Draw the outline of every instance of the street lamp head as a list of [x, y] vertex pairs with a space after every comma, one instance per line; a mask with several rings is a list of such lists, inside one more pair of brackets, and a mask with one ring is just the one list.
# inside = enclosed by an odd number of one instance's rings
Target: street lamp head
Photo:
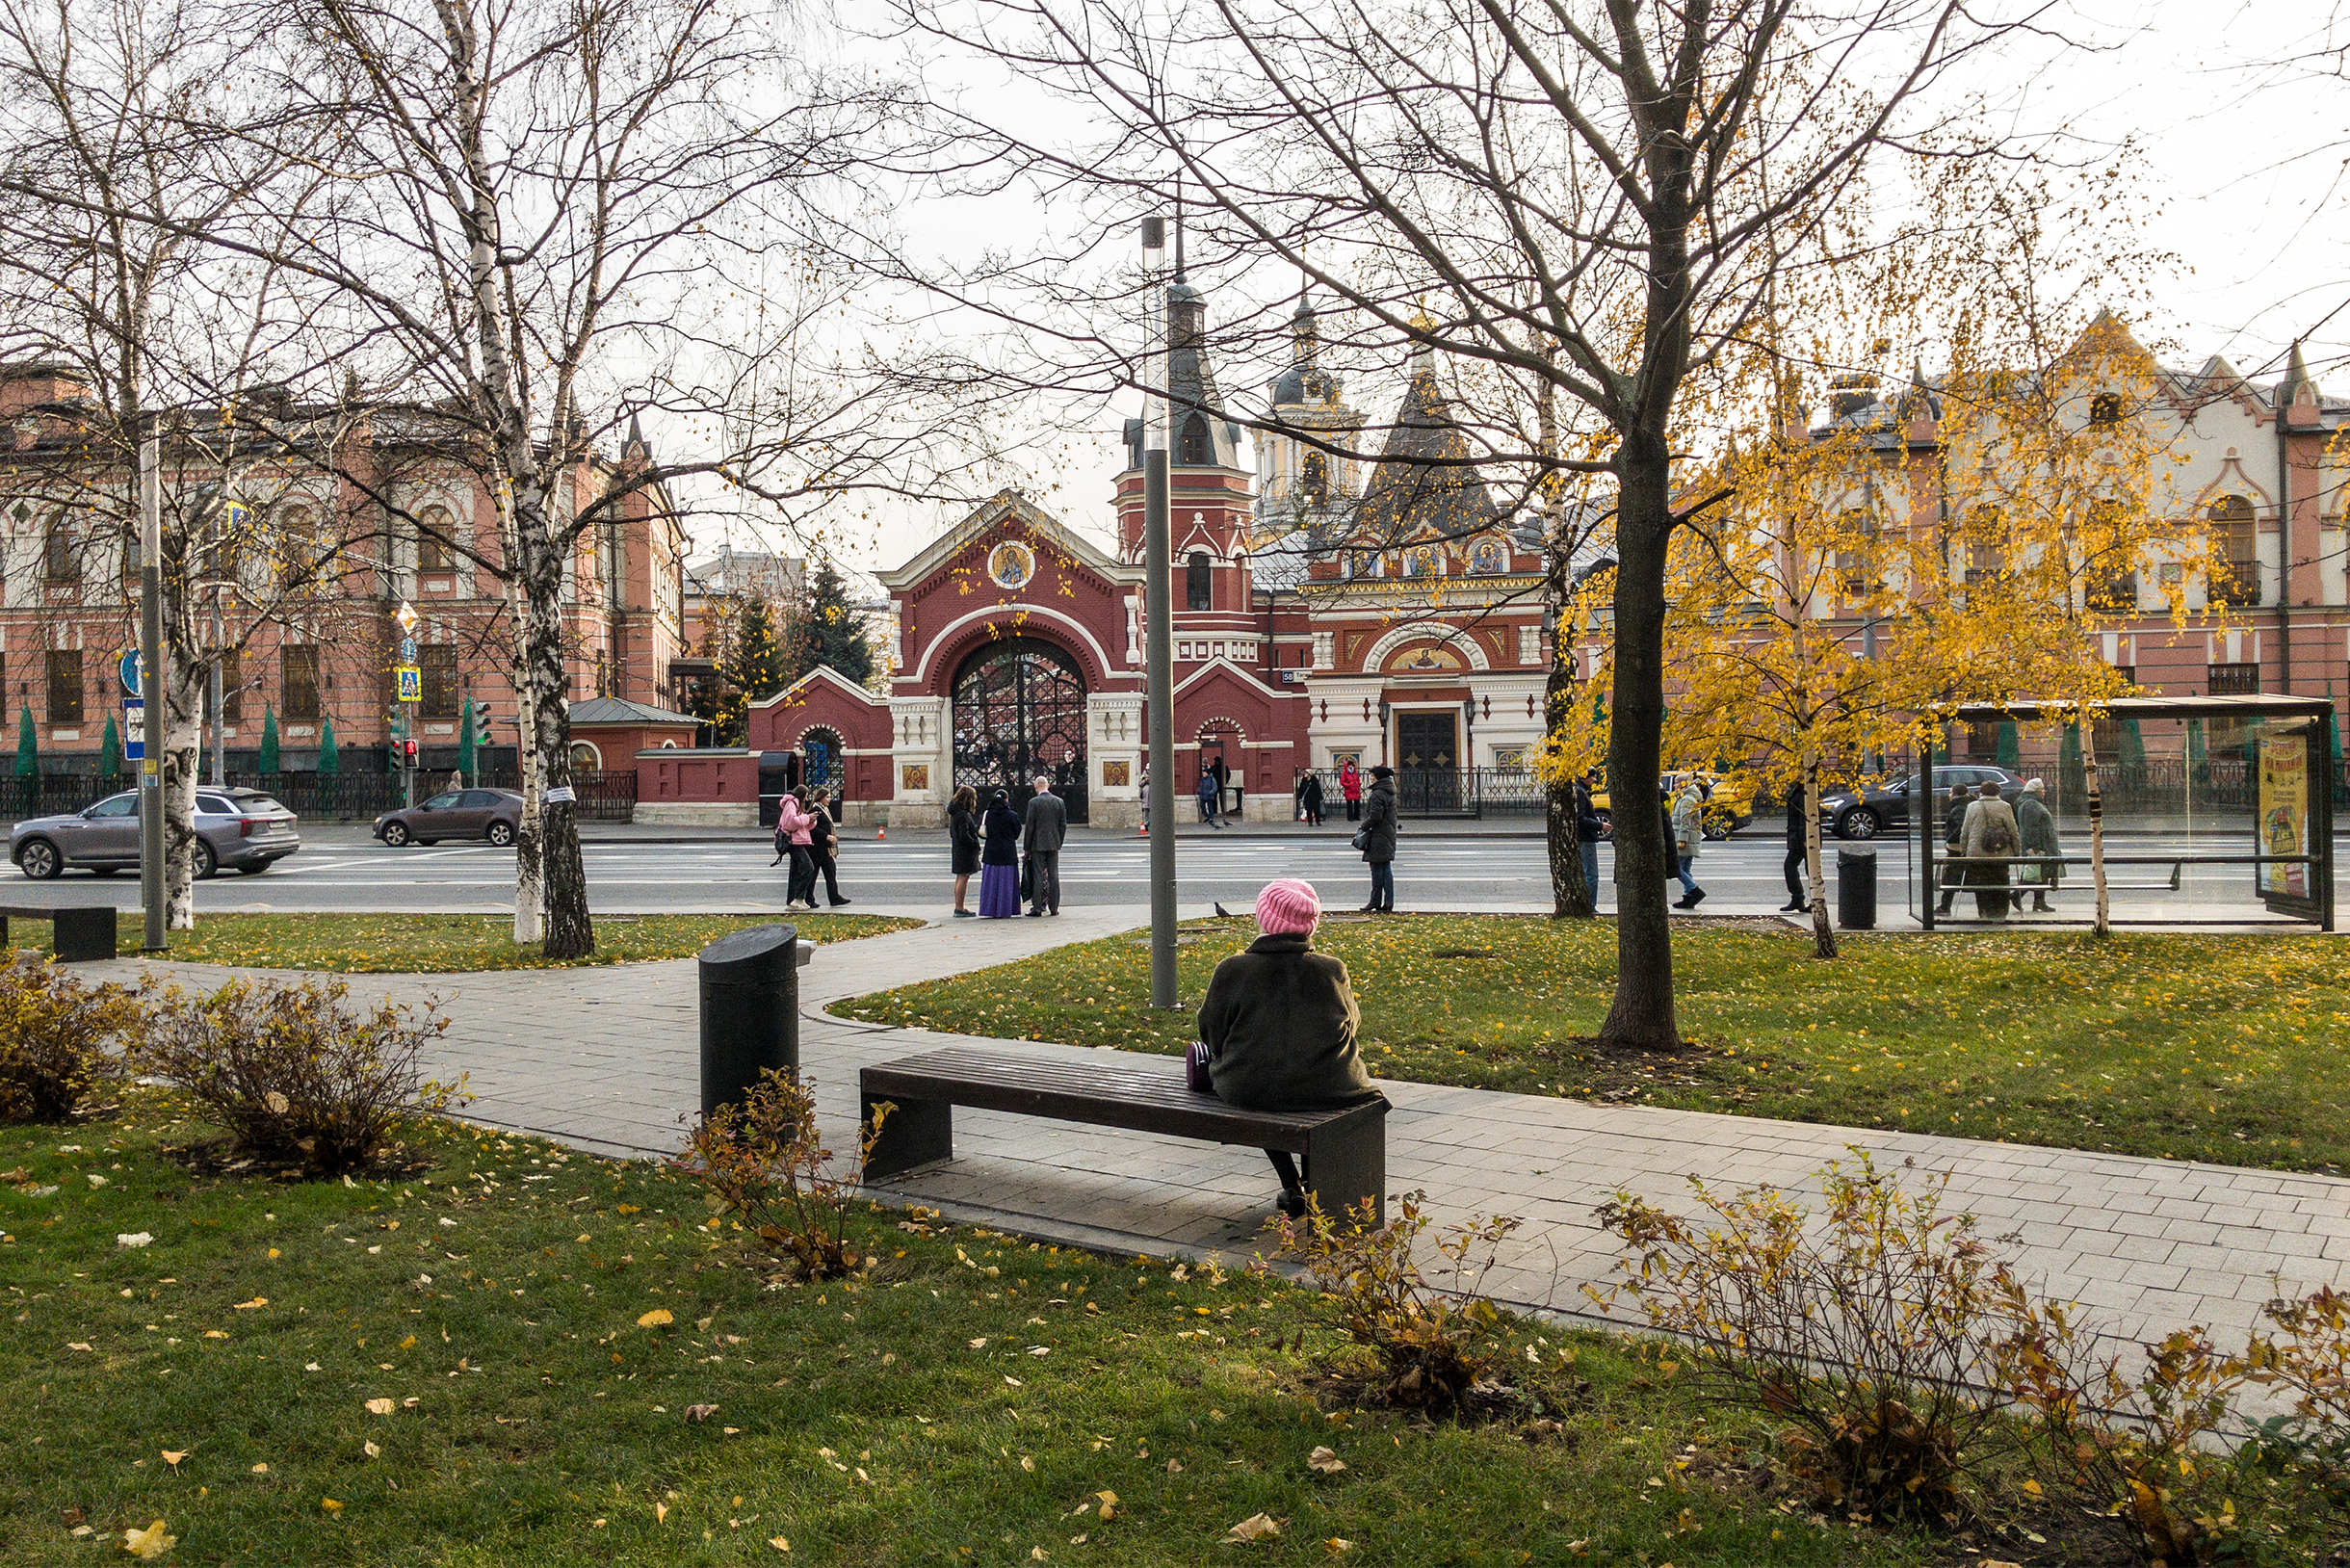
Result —
[[1166, 221], [1159, 215], [1145, 216], [1140, 222], [1139, 238], [1146, 267], [1155, 272], [1163, 262], [1166, 246]]

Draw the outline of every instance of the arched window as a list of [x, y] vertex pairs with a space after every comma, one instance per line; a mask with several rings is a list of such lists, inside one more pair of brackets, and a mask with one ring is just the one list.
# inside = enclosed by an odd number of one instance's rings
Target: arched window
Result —
[[1214, 453], [1207, 421], [1203, 415], [1194, 412], [1184, 424], [1179, 443], [1178, 463], [1187, 466], [1205, 466], [1213, 461]]
[[445, 573], [454, 569], [453, 542], [457, 527], [449, 512], [444, 508], [431, 507], [422, 512], [417, 521], [418, 570], [430, 573]]
[[2227, 495], [2214, 500], [2208, 507], [2213, 550], [2225, 560], [2225, 570], [2213, 572], [2213, 597], [2226, 604], [2238, 605], [2259, 604], [2257, 526], [2253, 502], [2241, 495]]
[[1301, 496], [1307, 505], [1320, 506], [1327, 499], [1328, 480], [1328, 467], [1326, 456], [1319, 452], [1310, 452], [1304, 458]]
[[2123, 399], [2118, 393], [2105, 392], [2093, 395], [2090, 405], [2089, 424], [2092, 429], [2114, 429], [2123, 422]]
[[1192, 552], [1187, 559], [1187, 609], [1190, 611], [1209, 611], [1212, 607], [1212, 593], [1210, 559], [1205, 552]]

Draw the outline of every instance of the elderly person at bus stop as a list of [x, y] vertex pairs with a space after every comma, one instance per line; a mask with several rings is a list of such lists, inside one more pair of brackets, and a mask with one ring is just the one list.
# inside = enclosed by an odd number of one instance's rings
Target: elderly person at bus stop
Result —
[[1962, 829], [1962, 851], [1967, 861], [1965, 885], [1973, 892], [1979, 919], [2004, 921], [2009, 911], [2009, 860], [2018, 854], [2021, 842], [2015, 810], [2001, 797], [1998, 782], [1986, 779], [1978, 788], [1978, 797], [1967, 807]]
[[[1309, 882], [1283, 878], [1265, 885], [1256, 901], [1256, 920], [1261, 934], [1247, 949], [1221, 961], [1212, 979], [1196, 1018], [1211, 1083], [1218, 1098], [1242, 1109], [1272, 1111], [1338, 1109], [1384, 1099], [1369, 1078], [1356, 1041], [1360, 1016], [1344, 962], [1312, 950], [1312, 936], [1321, 913], [1318, 894]], [[1278, 1207], [1292, 1217], [1304, 1214], [1312, 1170], [1301, 1175], [1287, 1151], [1266, 1151], [1283, 1185]]]
[[[2054, 818], [2045, 802], [2045, 780], [2035, 777], [2026, 782], [2014, 807], [2023, 854], [2060, 857], [2063, 850]], [[2060, 858], [2050, 858], [2021, 866], [2019, 879], [2033, 892], [2033, 912], [2053, 912], [2049, 896], [2060, 884], [2064, 866]], [[2024, 892], [2020, 888], [2011, 895], [2014, 910], [2023, 911]]]

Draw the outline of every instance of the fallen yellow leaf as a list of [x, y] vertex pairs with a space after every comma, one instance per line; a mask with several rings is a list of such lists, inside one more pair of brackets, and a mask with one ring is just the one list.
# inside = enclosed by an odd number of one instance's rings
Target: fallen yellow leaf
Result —
[[1333, 1474], [1344, 1471], [1347, 1468], [1344, 1461], [1338, 1457], [1334, 1450], [1325, 1446], [1318, 1446], [1309, 1454], [1307, 1462], [1310, 1469], [1319, 1474]]
[[667, 1325], [674, 1322], [674, 1316], [666, 1308], [654, 1308], [640, 1316], [637, 1320], [640, 1327], [654, 1327]]
[[135, 1556], [144, 1559], [151, 1559], [159, 1556], [176, 1543], [176, 1536], [165, 1533], [165, 1520], [157, 1518], [144, 1530], [135, 1529], [125, 1531], [123, 1543], [124, 1549]]
[[344, 1503], [330, 1498], [322, 1498], [321, 1505], [324, 1510], [332, 1513], [338, 1513], [344, 1508]]
[[1228, 1543], [1250, 1543], [1261, 1539], [1277, 1538], [1281, 1532], [1280, 1523], [1262, 1511], [1233, 1526], [1223, 1540]]
[[657, 1524], [665, 1523], [668, 1510], [666, 1503], [656, 1502], [655, 1506]]
[[234, 1304], [233, 1310], [247, 1310], [255, 1309], [268, 1306], [269, 1298], [259, 1295], [248, 1301]]
[[396, 1407], [395, 1401], [388, 1398], [377, 1398], [365, 1401], [365, 1407], [370, 1413], [381, 1416], [392, 1414]]
[[792, 1550], [788, 1538], [779, 1536], [769, 1539], [768, 1544], [778, 1552], [788, 1553]]
[[160, 1456], [175, 1469], [187, 1455], [187, 1451], [160, 1450]]
[[1353, 1543], [1349, 1540], [1337, 1537], [1332, 1537], [1325, 1540], [1325, 1549], [1334, 1555], [1351, 1550]]
[[371, 1459], [380, 1456], [381, 1450], [375, 1442], [369, 1440], [363, 1442], [363, 1452]]
[[397, 1348], [403, 1350], [413, 1347], [417, 1343], [416, 1337], [411, 1334], [399, 1343]]

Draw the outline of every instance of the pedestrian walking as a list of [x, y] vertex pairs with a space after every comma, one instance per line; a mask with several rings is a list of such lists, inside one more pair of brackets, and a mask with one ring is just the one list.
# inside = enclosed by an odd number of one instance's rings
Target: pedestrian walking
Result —
[[1036, 793], [1028, 803], [1023, 821], [1022, 845], [1031, 876], [1031, 917], [1059, 914], [1060, 884], [1057, 866], [1065, 836], [1067, 822], [1065, 803], [1050, 790], [1050, 779], [1040, 774], [1034, 781]]
[[1348, 756], [1342, 765], [1339, 775], [1341, 794], [1345, 805], [1346, 820], [1351, 823], [1360, 821], [1363, 791], [1362, 776], [1354, 758]]
[[1138, 786], [1141, 808], [1140, 827], [1143, 833], [1147, 834], [1149, 830], [1150, 803], [1150, 779], [1148, 768], [1140, 770]]
[[1966, 885], [1973, 890], [1979, 919], [2003, 921], [2009, 911], [2009, 859], [2018, 853], [2021, 841], [2014, 809], [2001, 797], [1998, 782], [1986, 780], [1979, 786], [1977, 798], [1968, 806], [1962, 824], [1962, 848], [1968, 863]]
[[1371, 784], [1367, 797], [1364, 821], [1352, 841], [1371, 868], [1371, 898], [1362, 912], [1391, 915], [1395, 909], [1395, 887], [1393, 868], [1400, 829], [1393, 769], [1382, 765], [1371, 769]]
[[1973, 798], [1966, 784], [1955, 784], [1951, 787], [1944, 817], [1944, 837], [1947, 857], [1941, 874], [1941, 893], [1936, 913], [1942, 915], [1950, 915], [1957, 890], [1965, 883], [1965, 871], [1962, 864], [1965, 816]]
[[1301, 788], [1301, 793], [1306, 821], [1310, 826], [1320, 826], [1323, 821], [1324, 788], [1317, 772], [1309, 770], [1306, 773]]
[[[2014, 807], [2023, 855], [2061, 856], [2062, 849], [2055, 821], [2045, 802], [2045, 781], [2037, 777], [2027, 780]], [[2033, 892], [2033, 912], [2053, 912], [2049, 897], [2061, 881], [2064, 865], [2059, 857], [2026, 863], [2019, 868], [2019, 880]], [[2013, 909], [2023, 911], [2024, 892], [2021, 888], [2012, 895]]]
[[[1333, 1110], [1383, 1100], [1363, 1064], [1357, 1040], [1360, 1016], [1345, 963], [1333, 956], [1313, 952], [1311, 939], [1321, 910], [1315, 888], [1302, 880], [1285, 879], [1267, 884], [1257, 897], [1255, 910], [1260, 935], [1247, 949], [1218, 963], [1195, 1020], [1214, 1095], [1239, 1109], [1270, 1111]], [[1266, 1150], [1283, 1189], [1276, 1203], [1282, 1212], [1295, 1217], [1306, 1212], [1306, 1186], [1289, 1152]]]
[[954, 878], [953, 914], [956, 918], [976, 918], [976, 914], [965, 903], [970, 877], [980, 871], [981, 832], [978, 815], [978, 796], [975, 787], [966, 785], [957, 789], [952, 798], [949, 816], [952, 873]]
[[777, 849], [790, 857], [790, 869], [787, 887], [787, 912], [814, 912], [815, 865], [811, 848], [814, 822], [797, 795], [787, 791], [778, 800]]
[[1781, 912], [1794, 912], [1808, 908], [1811, 902], [1805, 877], [1811, 810], [1808, 792], [1798, 780], [1789, 786], [1787, 798], [1786, 846], [1783, 872], [1789, 898]]
[[1227, 794], [1230, 788], [1230, 770], [1224, 757], [1219, 753], [1213, 762], [1212, 769], [1215, 782], [1217, 809], [1220, 813], [1230, 813], [1237, 808], [1227, 801]]
[[1293, 820], [1300, 822], [1306, 821], [1306, 812], [1304, 802], [1304, 787], [1307, 774], [1305, 769], [1294, 770], [1292, 784], [1292, 797]]
[[[818, 870], [824, 882], [828, 906], [839, 907], [853, 902], [840, 893], [837, 869], [839, 839], [829, 788], [818, 788], [811, 797], [809, 808], [812, 821], [810, 849]], [[814, 899], [814, 884], [811, 880], [809, 891], [811, 906]]]
[[1599, 882], [1599, 844], [1606, 835], [1606, 825], [1598, 816], [1594, 803], [1596, 775], [1588, 772], [1574, 782], [1572, 789], [1572, 807], [1575, 819], [1578, 845], [1586, 888], [1595, 909], [1597, 904]]
[[1197, 796], [1202, 822], [1220, 830], [1222, 824], [1216, 820], [1220, 789], [1212, 767], [1203, 766], [1197, 788]]
[[1678, 877], [1684, 889], [1684, 897], [1673, 906], [1685, 910], [1694, 908], [1708, 896], [1693, 876], [1693, 866], [1701, 851], [1703, 839], [1703, 811], [1706, 796], [1705, 786], [1693, 776], [1684, 781], [1673, 799], [1669, 817], [1672, 842], [1676, 856]]
[[993, 791], [982, 823], [983, 837], [980, 909], [981, 918], [1010, 918], [1021, 914], [1018, 862], [1022, 820], [1011, 811], [1005, 791]]

